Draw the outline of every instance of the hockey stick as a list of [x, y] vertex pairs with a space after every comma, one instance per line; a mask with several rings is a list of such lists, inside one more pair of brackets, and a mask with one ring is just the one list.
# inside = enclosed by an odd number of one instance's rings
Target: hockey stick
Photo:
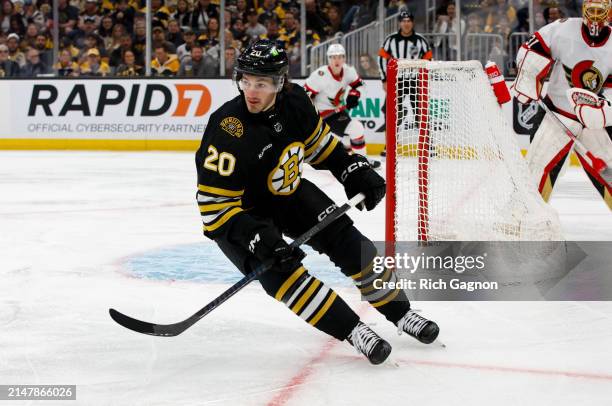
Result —
[[[156, 324], [135, 319], [120, 312], [114, 309], [109, 309], [109, 313], [112, 319], [119, 324], [124, 327], [139, 333], [157, 336], [171, 337], [179, 335], [231, 297], [250, 283], [269, 270], [274, 264], [274, 260], [268, 260], [258, 265], [251, 273], [247, 275], [197, 312], [183, 321], [171, 324]], [[351, 199], [346, 203], [332, 211], [318, 223], [293, 241], [290, 245], [292, 248], [296, 248], [303, 244], [315, 235], [353, 207], [362, 202], [365, 197], [363, 194], [358, 194]]]
[[549, 116], [553, 117], [553, 119], [570, 139], [574, 141], [575, 147], [578, 153], [589, 158], [591, 161], [591, 166], [603, 179], [608, 185], [612, 182], [612, 172], [605, 162], [601, 159], [597, 157], [580, 142], [577, 137], [561, 120], [556, 114], [554, 114], [544, 102], [540, 100], [538, 104]]
[[326, 118], [338, 113], [345, 111], [348, 107], [345, 105], [341, 105], [343, 106], [338, 107], [335, 109], [325, 110], [320, 113], [321, 118], [325, 119]]

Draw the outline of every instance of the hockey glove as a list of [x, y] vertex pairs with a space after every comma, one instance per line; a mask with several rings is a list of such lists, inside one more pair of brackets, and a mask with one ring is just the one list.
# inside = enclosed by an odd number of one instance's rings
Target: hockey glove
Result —
[[362, 204], [358, 205], [358, 209], [362, 210], [364, 205], [368, 211], [373, 209], [382, 199], [385, 196], [386, 188], [385, 180], [372, 169], [367, 159], [363, 156], [355, 154], [350, 157], [352, 161], [342, 173], [340, 179], [344, 186], [347, 195], [349, 199], [360, 193], [364, 194], [365, 198]]
[[355, 89], [351, 89], [348, 94], [346, 98], [346, 102], [345, 103], [347, 107], [347, 109], [351, 109], [358, 106], [359, 99], [360, 97], [360, 93], [359, 91]]
[[274, 264], [272, 270], [280, 272], [291, 272], [301, 266], [301, 260], [305, 257], [305, 253], [299, 248], [292, 248], [273, 227], [265, 227], [255, 232], [248, 245], [249, 250], [259, 262], [263, 262], [273, 260]]

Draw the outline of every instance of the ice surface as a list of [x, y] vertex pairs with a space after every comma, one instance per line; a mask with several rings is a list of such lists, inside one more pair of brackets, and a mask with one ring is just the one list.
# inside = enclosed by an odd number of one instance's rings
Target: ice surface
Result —
[[[393, 345], [392, 360], [378, 367], [371, 366], [347, 344], [327, 339], [263, 293], [257, 284], [248, 287], [179, 337], [161, 338], [138, 335], [115, 324], [107, 314], [109, 306], [146, 320], [175, 323], [204, 305], [227, 287], [232, 278], [221, 274], [217, 279], [195, 275], [194, 270], [215, 265], [218, 273], [237, 274], [223, 258], [209, 258], [212, 249], [202, 236], [198, 210], [194, 200], [196, 180], [192, 153], [0, 152], [0, 384], [77, 384], [77, 401], [52, 402], [69, 405], [419, 405], [605, 405], [612, 397], [612, 304], [604, 302], [477, 303], [423, 302], [412, 305], [440, 324], [446, 348], [422, 345], [407, 337], [397, 335], [394, 327], [360, 300], [356, 290], [329, 276], [328, 280], [357, 312]], [[561, 180], [551, 203], [559, 212], [567, 239], [612, 240], [612, 216], [580, 169], [570, 168]], [[351, 212], [358, 227], [372, 239], [383, 239], [383, 204], [371, 213]], [[307, 170], [307, 175], [339, 202], [345, 201], [342, 189], [329, 174]], [[169, 272], [174, 260], [187, 275], [182, 279]], [[158, 274], [145, 277], [137, 271], [149, 266]]]

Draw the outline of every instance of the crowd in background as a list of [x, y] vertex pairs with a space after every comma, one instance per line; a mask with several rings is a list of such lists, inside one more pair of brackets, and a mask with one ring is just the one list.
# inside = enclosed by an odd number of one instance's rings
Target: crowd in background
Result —
[[[57, 59], [53, 60], [53, 44], [52, 40], [53, 10], [51, 0], [2, 0], [0, 10], [0, 76], [9, 77], [54, 76], [140, 76], [144, 74], [146, 43], [145, 0], [58, 0], [59, 42]], [[301, 57], [300, 42], [300, 3], [296, 0], [227, 0], [225, 10], [220, 10], [219, 0], [152, 0], [151, 69], [154, 76], [179, 77], [230, 77], [237, 57], [250, 42], [258, 38], [273, 38], [288, 51], [291, 63], [290, 75], [300, 76]], [[463, 0], [461, 21], [457, 21], [454, 2], [439, 0], [434, 33], [444, 33], [495, 33], [507, 38], [512, 32], [529, 32], [527, 0]], [[305, 0], [307, 45], [313, 46], [324, 40], [369, 24], [377, 19], [378, 0]], [[579, 0], [535, 0], [536, 28], [561, 17], [578, 15], [580, 8]], [[413, 10], [417, 16], [423, 16], [423, 1], [411, 0], [406, 1], [386, 0], [385, 15], [392, 15], [404, 6]], [[359, 70], [366, 77], [378, 77], [377, 67], [371, 55], [361, 54]], [[456, 46], [450, 37], [446, 52], [437, 59], [455, 59]], [[220, 30], [224, 30], [226, 49], [220, 50]], [[220, 57], [222, 51], [225, 59], [224, 75], [220, 75]], [[507, 42], [496, 51], [502, 55], [508, 52]], [[433, 47], [442, 45], [434, 40]]]

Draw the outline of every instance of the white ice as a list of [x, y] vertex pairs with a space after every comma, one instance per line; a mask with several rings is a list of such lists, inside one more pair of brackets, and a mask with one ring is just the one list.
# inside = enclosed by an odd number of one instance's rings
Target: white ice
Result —
[[[252, 284], [177, 338], [160, 338], [136, 334], [115, 324], [106, 313], [111, 306], [139, 318], [160, 322], [177, 322], [207, 303], [229, 285], [135, 278], [125, 268], [125, 258], [177, 244], [209, 244], [201, 234], [201, 224], [194, 198], [196, 178], [192, 153], [1, 152], [0, 161], [0, 384], [77, 384], [77, 401], [41, 403], [75, 405], [450, 405], [609, 405], [612, 400], [612, 303], [600, 302], [422, 302], [412, 304], [441, 325], [441, 338], [447, 347], [427, 346], [395, 333], [395, 327], [361, 301], [355, 288], [338, 287], [339, 294], [394, 347], [390, 361], [378, 367], [370, 365], [347, 344], [335, 341], [307, 325]], [[612, 216], [580, 169], [570, 168], [558, 184], [551, 204], [559, 211], [567, 239], [612, 241]], [[351, 213], [359, 228], [372, 239], [383, 239], [383, 204], [372, 213]], [[309, 170], [305, 173], [340, 202], [345, 200], [342, 189], [329, 174]], [[228, 263], [226, 273], [236, 272]]]

